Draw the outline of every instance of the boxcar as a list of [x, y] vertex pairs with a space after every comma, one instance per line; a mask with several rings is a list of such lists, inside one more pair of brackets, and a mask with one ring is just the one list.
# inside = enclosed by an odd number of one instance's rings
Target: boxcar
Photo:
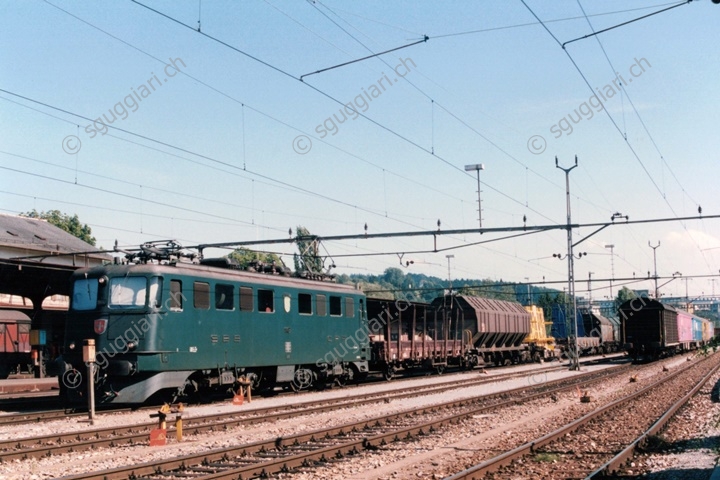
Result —
[[678, 341], [681, 345], [683, 349], [689, 349], [693, 339], [693, 315], [680, 310], [676, 310], [677, 314], [678, 336]]
[[680, 316], [674, 307], [646, 297], [639, 297], [623, 303], [619, 308], [618, 315], [621, 321], [621, 326], [623, 347], [637, 360], [657, 358], [673, 354], [681, 349], [680, 335], [681, 327], [683, 330], [683, 338], [691, 339], [692, 334], [691, 317], [687, 314]]
[[31, 319], [26, 314], [16, 310], [6, 310], [0, 309], [0, 379], [6, 379], [14, 371], [19, 371], [21, 367], [26, 367], [32, 364], [31, 353], [31, 349], [29, 336], [31, 323]]
[[712, 340], [714, 336], [714, 326], [713, 321], [707, 320], [703, 322], [702, 331], [702, 336], [703, 340], [706, 344]]

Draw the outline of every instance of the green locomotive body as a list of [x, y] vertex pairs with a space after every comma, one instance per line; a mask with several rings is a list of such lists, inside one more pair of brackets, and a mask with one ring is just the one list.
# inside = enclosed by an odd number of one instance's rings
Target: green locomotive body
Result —
[[72, 277], [73, 287], [64, 347], [61, 387], [68, 398], [78, 400], [85, 396], [87, 367], [82, 358], [83, 343], [88, 339], [95, 339], [95, 367], [96, 399], [98, 403], [138, 404], [159, 393], [189, 394], [203, 390], [236, 388], [240, 381], [252, 381], [254, 388], [271, 389], [277, 386], [298, 389], [331, 382], [344, 382], [367, 374], [370, 355], [365, 296], [354, 287], [321, 281], [234, 269], [231, 264], [213, 259], [205, 264], [182, 263], [110, 265], [77, 271]]

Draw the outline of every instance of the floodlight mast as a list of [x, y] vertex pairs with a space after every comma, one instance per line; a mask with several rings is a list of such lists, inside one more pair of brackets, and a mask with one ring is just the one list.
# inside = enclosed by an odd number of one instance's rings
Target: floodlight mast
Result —
[[484, 170], [484, 164], [473, 164], [469, 165], [465, 165], [465, 171], [477, 171], [477, 182], [478, 204], [478, 208], [479, 228], [482, 229], [482, 217], [481, 200], [481, 196], [480, 181], [479, 174], [480, 170]]

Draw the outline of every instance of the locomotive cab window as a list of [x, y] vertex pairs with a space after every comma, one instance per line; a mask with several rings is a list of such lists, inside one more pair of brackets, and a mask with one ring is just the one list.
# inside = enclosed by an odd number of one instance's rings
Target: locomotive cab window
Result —
[[305, 293], [298, 293], [298, 310], [300, 314], [308, 315], [312, 314], [312, 295]]
[[244, 287], [240, 286], [240, 311], [253, 311], [253, 289], [250, 287]]
[[261, 312], [271, 313], [274, 312], [273, 290], [258, 289], [258, 311]]
[[110, 279], [109, 286], [110, 293], [109, 308], [133, 308], [145, 306], [147, 293], [147, 277], [116, 277]]
[[225, 284], [217, 284], [215, 288], [215, 303], [216, 309], [221, 310], [233, 310], [234, 308], [233, 286]]
[[98, 279], [91, 279], [85, 278], [74, 281], [72, 299], [72, 310], [91, 310], [97, 308], [98, 290]]
[[342, 306], [341, 297], [337, 296], [330, 296], [330, 316], [342, 316]]
[[170, 280], [170, 303], [169, 308], [173, 311], [182, 311], [183, 307], [182, 282], [179, 280]]
[[206, 310], [210, 308], [210, 288], [209, 283], [203, 282], [194, 282], [193, 291], [194, 307], [198, 309], [204, 309]]

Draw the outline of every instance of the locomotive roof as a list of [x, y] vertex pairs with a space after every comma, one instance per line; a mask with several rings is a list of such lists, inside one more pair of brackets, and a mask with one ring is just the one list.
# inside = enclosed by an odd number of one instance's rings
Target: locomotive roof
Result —
[[335, 291], [342, 291], [348, 293], [362, 293], [358, 289], [351, 285], [333, 283], [287, 276], [216, 267], [189, 263], [179, 263], [175, 264], [129, 264], [119, 265], [111, 264], [104, 266], [77, 270], [72, 277], [83, 277], [87, 274], [94, 277], [104, 275], [120, 276], [134, 274], [171, 274], [192, 276], [202, 279], [210, 279], [241, 282], [246, 282], [250, 284], [271, 285], [304, 289]]

